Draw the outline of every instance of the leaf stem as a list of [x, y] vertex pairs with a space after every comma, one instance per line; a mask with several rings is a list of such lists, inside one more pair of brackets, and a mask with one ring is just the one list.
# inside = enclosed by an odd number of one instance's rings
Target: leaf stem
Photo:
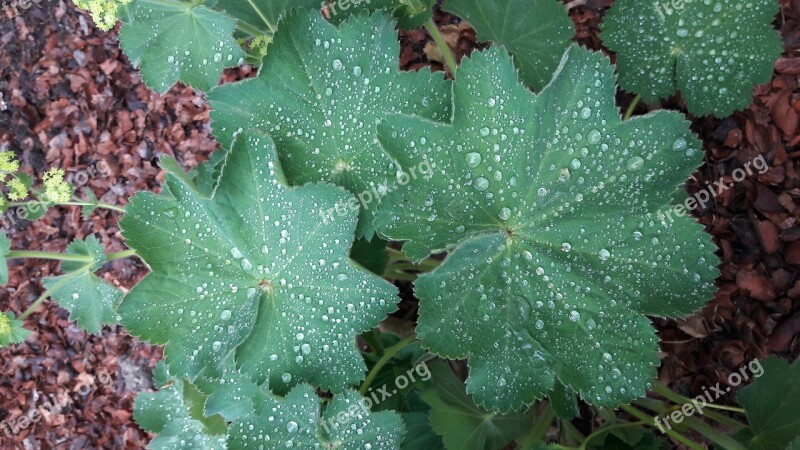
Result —
[[[80, 201], [71, 201], [67, 202], [52, 203], [51, 205], [56, 206], [93, 206], [98, 208], [107, 209], [123, 213], [125, 213], [125, 209], [117, 206], [104, 203], [96, 203]], [[20, 206], [24, 206], [28, 207], [32, 203], [38, 203], [43, 206], [48, 204], [44, 202], [30, 201], [22, 201], [20, 202], [9, 202], [7, 207]]]
[[[663, 430], [668, 436], [693, 450], [705, 450], [702, 446], [671, 429]], [[619, 408], [650, 426], [654, 426], [656, 422], [653, 418], [633, 407], [628, 405], [620, 405]]]
[[637, 94], [629, 106], [624, 116], [623, 121], [626, 121], [630, 119], [636, 107], [640, 101], [641, 99], [641, 94]]
[[93, 260], [91, 256], [87, 255], [64, 254], [60, 253], [35, 251], [25, 251], [20, 250], [9, 252], [6, 256], [7, 259], [14, 259], [29, 258], [42, 259], [66, 261], [83, 262], [90, 262]]
[[366, 378], [360, 387], [359, 392], [362, 396], [365, 395], [371, 384], [382, 368], [401, 350], [415, 341], [417, 337], [416, 333], [412, 333], [411, 335], [403, 339], [394, 345], [386, 349], [385, 350], [382, 356], [369, 372]]
[[[678, 404], [692, 403], [692, 399], [683, 396], [675, 392], [665, 385], [656, 380], [652, 386], [652, 391], [657, 393], [667, 399]], [[735, 429], [744, 427], [744, 425], [728, 417], [716, 413], [712, 411], [704, 411], [703, 414], [716, 421]], [[702, 408], [717, 409], [736, 413], [745, 414], [745, 410], [741, 408], [716, 404], [708, 402]]]
[[594, 438], [601, 435], [606, 432], [610, 430], [631, 427], [635, 426], [646, 425], [644, 421], [637, 421], [635, 422], [629, 422], [619, 423], [607, 426], [597, 430], [590, 434], [585, 439], [578, 448], [578, 450], [586, 450], [589, 442]]
[[135, 250], [131, 249], [127, 250], [109, 253], [106, 254], [106, 260], [111, 261], [125, 258], [133, 256], [138, 256]]
[[253, 0], [246, 0], [249, 4], [255, 11], [259, 16], [264, 23], [265, 23], [272, 33], [275, 33], [276, 29], [276, 28], [266, 17], [263, 13], [257, 6], [254, 2]]
[[530, 432], [529, 432], [519, 444], [518, 448], [522, 450], [528, 450], [532, 449], [535, 443], [541, 441], [545, 436], [549, 427], [555, 418], [555, 414], [552, 408], [548, 404], [541, 416], [534, 418], [534, 425]]
[[457, 63], [454, 55], [433, 19], [433, 17], [426, 22], [425, 27], [433, 39], [435, 43], [443, 55], [444, 61], [453, 78], [455, 79], [457, 70]]
[[39, 305], [55, 291], [72, 279], [79, 275], [83, 274], [90, 266], [88, 263], [84, 268], [61, 277], [53, 286], [43, 292], [37, 300], [33, 303], [19, 316], [18, 320], [23, 320], [29, 316]]

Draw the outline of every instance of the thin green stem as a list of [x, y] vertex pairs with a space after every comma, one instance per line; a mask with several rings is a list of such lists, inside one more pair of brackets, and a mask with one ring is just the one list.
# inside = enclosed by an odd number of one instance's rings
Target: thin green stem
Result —
[[253, 0], [246, 0], [249, 4], [255, 11], [259, 16], [264, 23], [265, 23], [272, 33], [275, 33], [276, 29], [276, 28], [267, 18], [257, 6], [254, 2]]
[[128, 250], [121, 251], [109, 253], [106, 254], [106, 260], [111, 261], [125, 258], [133, 256], [138, 256], [135, 250], [130, 249]]
[[629, 120], [633, 114], [634, 111], [641, 99], [641, 94], [637, 94], [629, 106], [624, 116], [623, 121]]
[[714, 443], [727, 450], [748, 450], [744, 446], [734, 439], [715, 430], [706, 423], [696, 417], [688, 416], [684, 418], [686, 425], [687, 425]]
[[33, 201], [23, 201], [21, 202], [9, 202], [7, 207], [21, 206], [29, 208], [32, 203], [37, 203], [43, 207], [46, 205], [59, 206], [94, 206], [98, 208], [111, 210], [123, 213], [125, 213], [125, 209], [117, 206], [104, 203], [95, 203], [80, 201], [75, 201], [52, 203], [52, 204], [43, 202]]
[[416, 333], [414, 333], [403, 339], [394, 345], [386, 349], [385, 350], [381, 358], [373, 367], [360, 387], [359, 392], [362, 396], [365, 395], [371, 384], [382, 368], [401, 350], [415, 341], [417, 337]]
[[457, 63], [453, 53], [432, 17], [426, 22], [425, 27], [433, 39], [435, 43], [443, 55], [444, 61], [453, 78], [455, 79], [457, 70]]
[[12, 251], [5, 256], [8, 259], [33, 258], [38, 259], [42, 259], [66, 261], [85, 262], [90, 262], [93, 260], [91, 256], [87, 255], [80, 255], [56, 253], [51, 252], [27, 251], [18, 250], [16, 251]]
[[[675, 403], [680, 404], [693, 403], [693, 399], [681, 395], [673, 391], [668, 387], [656, 380], [652, 385], [652, 390], [667, 399]], [[712, 411], [704, 411], [703, 414], [716, 421], [735, 429], [740, 429], [745, 426], [741, 423], [730, 418], [716, 413]], [[701, 408], [717, 409], [736, 413], [745, 414], [745, 409], [735, 407], [715, 404], [708, 402]]]
[[91, 265], [88, 265], [83, 268], [62, 277], [48, 289], [44, 291], [36, 301], [27, 308], [25, 312], [22, 313], [18, 319], [23, 320], [29, 316], [40, 304], [54, 292], [56, 291], [72, 279], [83, 273]]
[[548, 404], [542, 415], [534, 418], [534, 425], [530, 432], [527, 434], [519, 444], [518, 448], [522, 450], [530, 450], [538, 442], [542, 441], [555, 418], [555, 414], [551, 407]]
[[593, 432], [592, 434], [588, 435], [578, 448], [578, 450], [585, 450], [588, 444], [592, 439], [605, 433], [611, 430], [624, 428], [637, 426], [646, 425], [644, 421], [637, 421], [635, 422], [627, 422], [610, 425]]
[[[705, 450], [702, 446], [671, 429], [664, 430], [666, 435], [693, 450]], [[620, 409], [635, 417], [641, 421], [645, 422], [649, 426], [655, 426], [655, 419], [633, 407], [626, 405], [620, 405]]]

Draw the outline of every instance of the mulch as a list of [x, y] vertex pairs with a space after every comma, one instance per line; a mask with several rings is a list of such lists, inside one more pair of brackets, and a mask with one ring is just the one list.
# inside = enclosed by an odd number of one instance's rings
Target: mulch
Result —
[[[694, 193], [711, 181], [731, 182], [733, 171], [762, 154], [769, 166], [767, 173], [753, 174], [723, 193], [699, 218], [713, 236], [723, 259], [716, 297], [699, 313], [682, 321], [654, 319], [663, 343], [660, 379], [685, 395], [698, 394], [703, 387], [726, 382], [727, 375], [751, 360], [775, 353], [791, 360], [800, 355], [800, 226], [798, 163], [800, 156], [800, 0], [782, 0], [781, 14], [775, 20], [786, 45], [771, 82], [757, 87], [752, 106], [725, 119], [690, 117], [693, 130], [703, 139], [706, 158], [688, 187]], [[0, 146], [16, 151], [24, 171], [38, 177], [50, 167], [59, 167], [74, 175], [104, 159], [113, 174], [90, 179], [87, 184], [103, 202], [122, 205], [138, 190], [156, 191], [163, 176], [156, 165], [159, 155], [173, 155], [188, 169], [205, 160], [217, 146], [210, 132], [208, 107], [201, 93], [178, 85], [162, 96], [149, 91], [118, 47], [117, 32], [99, 32], [88, 18], [65, 1], [42, 0], [42, 7], [33, 7], [12, 20], [0, 12]], [[46, 416], [9, 440], [0, 428], [0, 449], [142, 448], [150, 437], [133, 422], [133, 399], [138, 391], [151, 389], [150, 371], [161, 358], [161, 349], [135, 340], [119, 327], [106, 327], [100, 336], [89, 336], [68, 321], [68, 312], [47, 301], [25, 323], [34, 332], [26, 342], [0, 351], [0, 421], [9, 421], [37, 408], [52, 395], [71, 398], [61, 412]], [[115, 212], [98, 211], [84, 221], [78, 208], [56, 208], [36, 222], [20, 222], [5, 231], [15, 249], [62, 251], [72, 239], [96, 234], [109, 251], [124, 249]], [[10, 265], [10, 283], [0, 289], [0, 310], [24, 311], [42, 292], [41, 278], [58, 274], [58, 264], [36, 260], [13, 261]], [[571, 9], [579, 43], [601, 50], [598, 26], [611, 0], [590, 0]], [[402, 32], [401, 66], [412, 71], [428, 66], [442, 70], [425, 30]], [[109, 282], [127, 291], [147, 272], [145, 265], [135, 258], [108, 263], [101, 274]], [[459, 58], [480, 47], [473, 31], [445, 13], [436, 17], [457, 48]], [[661, 107], [687, 112], [678, 96], [655, 105], [639, 106], [637, 114]], [[108, 384], [98, 383], [84, 396], [74, 390], [83, 382], [99, 379], [104, 370], [114, 379]], [[223, 80], [230, 81], [255, 75], [249, 67], [226, 71]], [[622, 92], [617, 100], [622, 108], [630, 103], [632, 96]], [[733, 402], [732, 394], [721, 401]]]

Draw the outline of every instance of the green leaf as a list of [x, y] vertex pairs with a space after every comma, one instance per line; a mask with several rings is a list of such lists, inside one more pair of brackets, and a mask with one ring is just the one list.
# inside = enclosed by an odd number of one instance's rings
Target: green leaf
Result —
[[8, 284], [9, 280], [8, 266], [7, 263], [6, 258], [10, 252], [11, 241], [4, 234], [0, 234], [0, 257], [2, 260], [0, 263], [0, 285], [4, 285]]
[[573, 45], [565, 54], [553, 81], [537, 97], [518, 82], [515, 68], [503, 50], [491, 49], [463, 62], [454, 89], [455, 112], [452, 126], [399, 115], [389, 117], [378, 129], [381, 145], [405, 168], [427, 158], [437, 176], [428, 181], [412, 181], [408, 188], [391, 193], [381, 204], [375, 224], [380, 233], [394, 240], [405, 240], [404, 253], [418, 260], [438, 250], [456, 247], [441, 266], [417, 279], [415, 291], [421, 303], [418, 330], [424, 348], [448, 358], [470, 358], [471, 371], [466, 388], [479, 405], [501, 411], [528, 405], [554, 388], [555, 376], [589, 403], [613, 406], [644, 394], [658, 364], [656, 335], [645, 314], [674, 317], [699, 309], [713, 293], [717, 260], [710, 239], [691, 217], [673, 215], [673, 221], [664, 220], [673, 191], [686, 180], [701, 160], [700, 145], [681, 114], [662, 111], [622, 123], [614, 101], [615, 88], [613, 68], [604, 56]]
[[205, 398], [193, 385], [180, 380], [172, 380], [170, 385], [154, 393], [141, 393], [137, 395], [134, 407], [134, 419], [144, 429], [157, 435], [148, 445], [148, 449], [181, 450], [193, 450], [197, 449], [220, 450], [226, 448], [225, 421], [219, 416], [206, 417], [202, 415], [202, 409]]
[[104, 248], [95, 236], [91, 235], [84, 240], [75, 239], [68, 247], [66, 253], [70, 255], [83, 255], [92, 257], [92, 262], [84, 262], [66, 261], [62, 262], [62, 269], [66, 274], [55, 277], [46, 277], [43, 281], [45, 288], [51, 291], [49, 295], [65, 309], [70, 312], [69, 320], [91, 333], [99, 333], [104, 324], [112, 324], [118, 321], [115, 309], [122, 294], [121, 290], [114, 288], [92, 272], [99, 270], [105, 260]]
[[85, 188], [81, 191], [83, 191], [85, 198], [86, 196], [85, 202], [90, 203], [90, 205], [86, 205], [82, 207], [82, 215], [81, 213], [83, 219], [88, 219], [97, 207], [98, 205], [98, 200], [96, 196], [93, 191], [89, 188]]
[[713, 114], [722, 118], [751, 104], [753, 86], [767, 81], [772, 77], [774, 64], [782, 51], [782, 42], [772, 23], [779, 10], [776, 0], [757, 0], [746, 2], [735, 0], [685, 1], [681, 9], [675, 9], [669, 3], [658, 0], [617, 0], [612, 6], [602, 24], [602, 38], [606, 46], [617, 54], [617, 65], [622, 89], [642, 95], [643, 100], [651, 102], [668, 97], [680, 90], [690, 112], [696, 115]]
[[522, 80], [529, 87], [539, 92], [550, 80], [559, 63], [561, 57], [569, 45], [574, 34], [574, 27], [564, 4], [556, 0], [445, 0], [443, 8], [469, 22], [477, 32], [477, 38], [481, 41], [492, 41], [505, 47], [514, 57], [514, 62], [519, 69]]
[[[355, 16], [337, 29], [316, 13], [291, 13], [281, 24], [263, 64], [270, 69], [261, 71], [258, 78], [219, 87], [209, 94], [216, 138], [227, 147], [237, 132], [246, 129], [269, 133], [275, 141], [282, 166], [290, 183], [296, 185], [322, 181], [341, 186], [363, 199], [356, 236], [370, 239], [374, 233], [371, 223], [378, 199], [386, 189], [405, 189], [397, 184], [397, 166], [381, 149], [375, 137], [375, 124], [387, 113], [413, 113], [429, 119], [444, 119], [450, 116], [449, 84], [441, 75], [428, 72], [401, 73], [398, 68], [399, 45], [393, 21], [383, 13]], [[327, 205], [325, 210], [309, 212], [318, 221], [340, 221], [341, 216], [357, 209], [360, 203], [353, 200], [349, 203]]]
[[291, 390], [284, 400], [269, 396], [256, 409], [256, 414], [252, 413], [233, 423], [229, 434], [228, 445], [231, 450], [252, 448], [253, 443], [276, 442], [270, 448], [276, 447], [306, 449], [317, 448], [368, 449], [377, 450], [398, 448], [405, 432], [400, 416], [392, 412], [370, 413], [367, 408], [362, 408], [365, 404], [355, 391], [349, 390], [335, 397], [320, 415], [320, 401], [313, 388], [307, 385], [300, 385]]
[[528, 430], [533, 422], [533, 416], [529, 413], [515, 412], [499, 414], [488, 411], [475, 404], [465, 391], [463, 383], [454, 375], [446, 363], [442, 361], [430, 362], [430, 369], [433, 375], [431, 386], [422, 393], [422, 399], [430, 405], [430, 425], [436, 433], [442, 436], [447, 449], [469, 450], [500, 449], [505, 447], [516, 437]]
[[201, 376], [196, 379], [195, 383], [201, 391], [207, 395], [204, 412], [206, 416], [218, 414], [228, 421], [235, 421], [241, 416], [252, 412], [256, 404], [266, 398], [269, 392], [266, 386], [256, 384], [251, 379], [251, 375], [242, 373], [236, 369], [232, 358], [227, 359], [220, 370], [210, 368], [203, 372]]
[[214, 6], [224, 11], [230, 15], [263, 31], [264, 33], [275, 32], [280, 18], [291, 9], [298, 8], [312, 8], [318, 11], [321, 9], [322, 0], [218, 0]]
[[[391, 397], [383, 399], [379, 404], [375, 405], [372, 409], [377, 411], [386, 410], [409, 411], [407, 395], [422, 383], [430, 379], [431, 375], [426, 365], [421, 362], [425, 352], [420, 347], [419, 342], [416, 341], [404, 347], [387, 362], [380, 370], [370, 385], [370, 389], [366, 393], [367, 397], [374, 392], [381, 397], [379, 389], [384, 389], [392, 393]], [[369, 370], [373, 368], [385, 354], [385, 350], [399, 343], [403, 339], [392, 333], [384, 332], [377, 334], [376, 338], [380, 341], [381, 349], [374, 349], [373, 353], [364, 353], [364, 358]], [[399, 388], [398, 381], [401, 377], [408, 382], [405, 387]]]
[[575, 392], [573, 391], [558, 380], [556, 380], [554, 388], [552, 392], [548, 394], [551, 407], [558, 417], [566, 420], [570, 420], [578, 416], [580, 412], [578, 403], [575, 396]]
[[0, 312], [0, 348], [6, 347], [11, 344], [22, 343], [31, 332], [23, 328], [23, 320], [16, 320], [13, 312]]
[[751, 369], [754, 363], [750, 363], [750, 371], [755, 377], [760, 374], [753, 383], [743, 389], [736, 398], [744, 408], [753, 433], [747, 440], [748, 448], [756, 450], [784, 449], [797, 438], [800, 428], [800, 386], [797, 382], [800, 378], [800, 359], [790, 363], [776, 357], [771, 357], [758, 364], [760, 370]]
[[438, 449], [445, 448], [441, 437], [433, 432], [429, 424], [429, 412], [414, 412], [402, 414], [403, 419], [407, 432], [406, 436], [401, 446], [401, 450]]
[[233, 37], [235, 20], [204, 6], [175, 0], [135, 0], [135, 19], [125, 24], [120, 31], [120, 45], [134, 66], [140, 68], [142, 79], [151, 89], [164, 93], [178, 80], [203, 91], [207, 91], [216, 85], [224, 68], [237, 65], [244, 54]]
[[79, 326], [89, 332], [95, 334], [100, 332], [103, 325], [117, 323], [118, 319], [115, 308], [123, 293], [92, 273], [84, 270], [73, 274], [43, 278], [44, 286], [51, 291], [50, 296], [55, 300], [65, 309], [70, 312], [69, 320], [75, 322]]
[[360, 239], [356, 240], [351, 251], [351, 258], [362, 266], [375, 274], [382, 275], [385, 270], [389, 260], [389, 256], [386, 250], [388, 242], [378, 237], [373, 237], [372, 240]]
[[329, 185], [311, 185], [296, 189], [286, 188], [275, 182], [274, 145], [268, 136], [245, 135], [239, 137], [226, 159], [217, 188], [210, 199], [194, 189], [186, 174], [168, 172], [162, 195], [141, 192], [133, 198], [121, 223], [126, 242], [153, 270], [124, 299], [119, 310], [127, 331], [157, 344], [166, 344], [165, 356], [171, 372], [194, 379], [204, 368], [220, 367], [223, 360], [235, 350], [237, 367], [260, 384], [267, 378], [272, 392], [284, 392], [297, 383], [310, 382], [327, 390], [339, 391], [362, 380], [366, 367], [356, 347], [355, 334], [369, 329], [396, 308], [396, 288], [353, 264], [348, 257], [355, 229], [355, 217], [351, 216], [326, 224], [319, 221], [315, 211], [341, 201], [346, 202], [350, 194]]
[[587, 448], [602, 450], [663, 450], [669, 448], [669, 443], [664, 439], [656, 436], [651, 432], [644, 428], [640, 427], [628, 427], [622, 428], [612, 429], [592, 439]]

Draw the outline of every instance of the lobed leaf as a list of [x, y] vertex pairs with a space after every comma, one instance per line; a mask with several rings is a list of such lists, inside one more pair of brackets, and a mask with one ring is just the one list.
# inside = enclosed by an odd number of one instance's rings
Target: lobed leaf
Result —
[[[415, 113], [430, 119], [444, 119], [450, 115], [448, 84], [441, 74], [422, 73], [401, 73], [398, 68], [399, 45], [393, 21], [383, 13], [355, 16], [337, 28], [324, 20], [319, 13], [293, 12], [281, 24], [263, 64], [270, 69], [261, 72], [257, 78], [217, 88], [209, 94], [216, 137], [226, 147], [241, 130], [256, 130], [270, 134], [275, 141], [281, 164], [290, 183], [296, 185], [322, 181], [339, 185], [353, 193], [379, 197], [388, 189], [397, 188], [397, 167], [390, 157], [384, 154], [375, 136], [375, 124], [387, 113]], [[372, 225], [376, 201], [372, 204], [365, 201], [361, 212], [356, 235], [370, 239], [374, 233]], [[318, 220], [330, 220], [325, 211], [336, 206], [330, 203], [324, 210], [310, 213]], [[342, 209], [355, 209], [359, 204], [341, 204]], [[331, 220], [338, 220], [335, 211]]]
[[482, 41], [491, 41], [506, 48], [513, 56], [523, 81], [527, 86], [536, 91], [540, 91], [550, 80], [559, 63], [561, 57], [571, 42], [574, 32], [573, 24], [568, 15], [564, 4], [556, 0], [445, 0], [443, 8], [469, 22], [477, 32], [477, 38]]
[[573, 45], [565, 54], [552, 82], [537, 96], [519, 83], [514, 65], [502, 49], [491, 49], [463, 62], [454, 89], [453, 124], [440, 124], [405, 115], [391, 115], [377, 128], [382, 147], [405, 168], [429, 159], [435, 176], [429, 181], [413, 180], [408, 188], [391, 193], [380, 206], [375, 224], [380, 233], [393, 240], [407, 240], [403, 250], [417, 261], [436, 251], [454, 249], [442, 265], [417, 279], [415, 291], [421, 302], [418, 332], [424, 347], [447, 358], [470, 358], [471, 371], [466, 388], [480, 406], [503, 411], [528, 405], [553, 389], [556, 378], [592, 404], [617, 405], [643, 394], [655, 373], [657, 340], [645, 314], [674, 317], [698, 310], [712, 293], [717, 259], [702, 227], [689, 217], [666, 215], [672, 195], [700, 162], [699, 143], [680, 114], [662, 111], [622, 123], [614, 102], [615, 88], [613, 69], [605, 57]]
[[750, 429], [746, 429], [739, 437], [750, 449], [757, 450], [781, 449], [791, 445], [797, 439], [800, 426], [800, 387], [797, 382], [800, 377], [800, 359], [790, 363], [777, 357], [771, 357], [759, 363], [762, 370], [758, 372], [751, 370], [754, 375], [761, 375], [739, 393], [737, 399], [745, 409]]
[[125, 23], [120, 32], [120, 45], [134, 66], [139, 68], [144, 82], [153, 90], [164, 93], [178, 80], [206, 92], [216, 85], [224, 68], [238, 65], [244, 54], [233, 37], [235, 20], [219, 12], [212, 10], [201, 4], [189, 3], [177, 0], [134, 0], [132, 8], [134, 20]]
[[307, 385], [300, 385], [292, 389], [284, 399], [269, 396], [258, 405], [255, 412], [245, 416], [232, 424], [227, 444], [231, 450], [250, 448], [254, 445], [265, 445], [269, 448], [330, 449], [362, 449], [381, 450], [398, 449], [405, 433], [404, 425], [399, 415], [393, 412], [370, 412], [362, 407], [361, 398], [356, 391], [348, 390], [337, 396], [320, 412], [320, 401], [313, 388]]
[[273, 33], [277, 30], [277, 25], [281, 17], [291, 9], [298, 8], [321, 10], [322, 0], [217, 0], [214, 6], [230, 15], [259, 29], [265, 33]]
[[365, 366], [356, 347], [354, 335], [375, 325], [397, 306], [395, 287], [351, 263], [347, 255], [354, 236], [355, 219], [352, 215], [330, 223], [319, 222], [315, 211], [351, 197], [334, 186], [318, 184], [295, 189], [286, 188], [275, 181], [279, 171], [274, 164], [274, 146], [269, 137], [249, 134], [238, 139], [223, 164], [219, 180], [210, 198], [184, 174], [175, 172], [178, 164], [170, 161], [163, 194], [140, 193], [133, 198], [120, 225], [129, 244], [153, 271], [126, 296], [119, 309], [128, 332], [158, 344], [166, 344], [165, 356], [171, 372], [194, 379], [203, 369], [214, 370], [235, 351], [237, 368], [250, 375], [258, 385], [268, 379], [272, 392], [285, 392], [297, 383], [310, 382], [327, 390], [339, 391], [362, 380]]
[[727, 116], [751, 103], [753, 86], [767, 81], [772, 77], [774, 63], [782, 51], [782, 42], [772, 23], [780, 7], [775, 0], [703, 0], [680, 2], [683, 7], [676, 10], [670, 3], [659, 0], [617, 0], [610, 8], [602, 25], [602, 38], [605, 45], [617, 54], [617, 65], [622, 89], [642, 95], [643, 100], [651, 102], [668, 97], [680, 90], [690, 112], [696, 115], [714, 114], [719, 117]]

